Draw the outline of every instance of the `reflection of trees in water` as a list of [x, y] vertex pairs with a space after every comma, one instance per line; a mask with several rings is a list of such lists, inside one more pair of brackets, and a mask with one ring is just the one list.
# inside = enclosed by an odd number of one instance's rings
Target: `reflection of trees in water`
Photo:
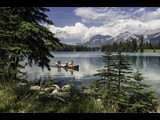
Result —
[[[127, 59], [130, 64], [135, 68], [137, 66], [143, 69], [154, 70], [160, 69], [160, 57], [158, 56], [127, 56]], [[84, 70], [88, 70], [86, 71], [85, 72], [97, 71], [95, 70], [98, 69], [104, 66], [104, 63], [102, 62], [97, 61], [99, 60], [99, 57], [78, 57], [76, 58], [72, 58], [72, 61], [73, 59], [74, 63], [80, 65], [80, 72], [84, 72]], [[67, 58], [67, 60], [65, 57], [65, 61], [70, 60], [71, 60], [71, 59], [71, 58]]]
[[97, 57], [94, 58], [89, 58], [89, 62], [93, 65], [97, 67], [104, 66], [104, 63], [99, 61], [101, 59]]
[[[62, 76], [66, 76], [70, 75], [75, 76], [79, 78], [87, 78], [87, 79], [93, 75], [94, 74], [95, 74], [97, 69], [101, 69], [104, 65], [104, 63], [98, 61], [100, 57], [88, 57], [90, 56], [86, 57], [85, 56], [83, 57], [55, 57], [55, 58], [51, 60], [51, 65], [53, 65], [59, 60], [61, 60], [62, 64], [64, 64], [69, 61], [73, 60], [74, 62], [74, 64], [78, 64], [79, 66], [79, 72], [75, 71], [68, 71], [67, 73], [65, 69], [61, 69], [60, 73], [59, 71], [58, 73], [57, 68], [51, 68], [51, 71], [46, 70], [42, 71], [39, 67], [34, 66], [31, 68], [27, 67], [28, 69], [26, 70], [33, 74], [36, 72], [40, 73], [39, 74], [30, 78], [29, 79], [41, 76], [45, 74], [47, 74], [47, 76], [52, 76], [57, 75]], [[146, 74], [152, 74], [153, 72], [154, 76], [159, 76], [160, 72], [159, 73], [160, 67], [160, 56], [151, 57], [149, 56], [128, 56], [127, 58], [129, 63], [134, 67], [138, 66], [141, 67]], [[151, 75], [152, 78], [153, 75]]]
[[154, 57], [148, 56], [128, 56], [127, 59], [130, 64], [132, 64], [133, 67], [137, 67], [136, 66], [144, 68], [156, 68], [154, 67], [158, 68], [159, 67], [160, 69], [160, 57], [152, 56]]
[[69, 69], [65, 67], [57, 67], [57, 71], [60, 73], [62, 70], [63, 69], [67, 72], [68, 72], [72, 75], [73, 75], [75, 71], [79, 71], [80, 70], [73, 69]]

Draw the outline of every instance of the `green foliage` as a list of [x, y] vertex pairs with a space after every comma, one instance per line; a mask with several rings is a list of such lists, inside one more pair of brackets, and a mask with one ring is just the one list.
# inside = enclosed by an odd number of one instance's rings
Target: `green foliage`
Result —
[[43, 86], [47, 87], [50, 87], [55, 84], [55, 80], [54, 79], [50, 79], [50, 77], [45, 83], [44, 81], [45, 85]]
[[74, 83], [71, 81], [70, 80], [67, 84], [71, 86], [71, 88], [74, 87]]
[[110, 108], [111, 111], [118, 112], [130, 112], [143, 113], [150, 112], [156, 109], [157, 103], [157, 97], [155, 93], [155, 91], [150, 90], [150, 85], [143, 83], [142, 81], [144, 78], [142, 74], [137, 70], [131, 77], [132, 70], [130, 66], [127, 62], [125, 58], [125, 56], [121, 55], [121, 51], [119, 51], [117, 55], [113, 55], [109, 52], [106, 52], [104, 56], [103, 54], [101, 61], [105, 63], [105, 65], [103, 69], [99, 70], [97, 74], [94, 75], [101, 77], [101, 80], [98, 80], [96, 84], [95, 82], [92, 86], [93, 89], [96, 95], [93, 95], [98, 98], [102, 99], [102, 104], [103, 104], [105, 108]]
[[102, 83], [106, 83], [109, 91], [111, 84], [113, 88], [114, 85], [116, 73], [115, 68], [115, 56], [112, 55], [109, 49], [107, 53], [106, 51], [100, 60], [101, 61], [105, 63], [105, 65], [103, 69], [99, 70], [96, 71], [99, 72], [95, 74], [95, 76], [99, 76], [102, 77], [101, 81]]
[[63, 46], [61, 47], [59, 47], [51, 49], [51, 50], [56, 51], [75, 51], [73, 52], [78, 51], [99, 51], [100, 48], [96, 47], [89, 47], [85, 46], [73, 45], [69, 45], [63, 44]]
[[129, 94], [130, 94], [128, 107], [127, 110], [128, 112], [132, 112], [143, 113], [150, 112], [154, 110], [155, 110], [156, 106], [157, 106], [158, 100], [156, 94], [156, 92], [150, 89], [149, 90], [150, 85], [145, 83], [142, 83], [142, 80], [144, 80], [144, 78], [142, 74], [142, 73], [139, 72], [139, 69], [137, 69], [137, 71], [135, 73], [134, 72], [131, 80], [132, 84], [131, 82], [132, 86], [132, 90], [131, 88]]
[[[151, 53], [153, 53], [155, 51], [152, 49], [144, 49], [144, 52]], [[156, 49], [155, 52], [158, 52], [160, 53], [160, 49]]]
[[29, 91], [29, 87], [28, 85], [26, 86], [21, 86], [14, 82], [1, 82], [0, 85], [0, 97], [1, 101], [0, 106], [1, 109], [0, 110], [1, 113], [7, 112], [11, 113], [22, 112], [27, 112], [25, 111], [32, 107], [32, 103], [34, 106], [32, 99], [33, 101], [32, 97], [36, 95], [36, 94]]
[[118, 87], [117, 85], [118, 89], [118, 92], [122, 91], [120, 90], [126, 87], [125, 86], [128, 84], [129, 75], [128, 77], [127, 74], [131, 73], [132, 70], [129, 63], [127, 61], [124, 55], [121, 54], [121, 50], [119, 50], [118, 53], [119, 54], [115, 56], [116, 61], [115, 68], [117, 71], [117, 75], [116, 76], [118, 80]]
[[101, 48], [101, 51], [109, 51], [106, 49], [110, 48], [110, 52], [118, 52], [118, 51], [120, 47], [121, 51], [126, 52], [138, 52], [138, 48], [137, 41], [136, 39], [131, 39], [133, 40], [128, 40], [124, 42], [115, 43], [115, 42], [112, 44], [103, 45]]
[[[139, 82], [137, 85], [136, 82], [133, 78], [131, 81], [135, 83], [134, 87], [132, 84], [133, 89], [129, 89], [131, 90], [126, 94], [120, 94], [113, 89], [110, 91], [107, 90], [107, 86], [101, 87], [101, 89], [97, 89], [97, 83], [95, 82], [91, 88], [92, 90], [88, 93], [90, 94], [83, 92], [86, 90], [90, 90], [90, 88], [83, 87], [85, 88], [81, 89], [82, 88], [73, 89], [70, 97], [62, 98], [66, 101], [65, 102], [60, 100], [55, 97], [47, 97], [47, 92], [45, 96], [40, 96], [37, 91], [31, 91], [30, 88], [30, 84], [23, 86], [15, 81], [3, 82], [0, 83], [0, 101], [1, 99], [0, 106], [0, 112], [3, 113], [107, 113], [128, 112], [134, 112], [138, 113], [149, 112], [155, 109], [157, 102], [154, 92], [148, 89], [146, 90], [147, 87], [143, 85], [138, 86]], [[94, 95], [93, 96], [94, 91], [96, 91]], [[142, 88], [140, 89], [137, 88]]]
[[105, 110], [100, 102], [98, 102], [93, 98], [87, 97], [89, 98], [84, 98], [83, 100], [70, 103], [71, 104], [65, 105], [66, 106], [60, 108], [58, 111], [58, 113], [105, 113], [108, 111], [106, 110]]
[[79, 89], [74, 89], [71, 94], [71, 97], [65, 98], [65, 102], [63, 102], [53, 97], [54, 98], [46, 97], [48, 96], [43, 96], [39, 97], [38, 92], [30, 90], [30, 85], [28, 84], [25, 86], [23, 86], [17, 83], [18, 82], [14, 82], [8, 81], [10, 82], [1, 82], [0, 85], [0, 101], [1, 99], [0, 106], [0, 112], [3, 113], [104, 113], [109, 111], [105, 110], [101, 102], [96, 100], [96, 99], [89, 95], [85, 94]]
[[140, 52], [144, 52], [144, 36], [142, 34], [140, 37], [140, 42], [139, 49], [140, 47]]
[[102, 56], [101, 61], [105, 63], [105, 65], [103, 69], [99, 70], [96, 71], [99, 72], [94, 75], [102, 77], [101, 78], [101, 80], [97, 81], [97, 86], [99, 89], [99, 97], [104, 100], [103, 101], [104, 106], [107, 107], [112, 108], [114, 111], [119, 112], [123, 112], [125, 109], [127, 101], [125, 94], [126, 92], [126, 87], [128, 84], [129, 75], [128, 77], [127, 74], [131, 72], [128, 70], [131, 70], [128, 63], [123, 55], [121, 55], [121, 53], [120, 49], [117, 55], [112, 55], [109, 49], [108, 48], [108, 52], [104, 52], [106, 53]]
[[58, 46], [62, 46], [58, 39], [54, 37], [54, 34], [45, 27], [41, 25], [40, 24], [40, 23], [47, 24], [53, 24], [52, 21], [48, 20], [46, 15], [45, 12], [50, 10], [49, 9], [42, 7], [1, 7], [0, 10], [0, 29], [1, 27], [0, 34], [0, 63], [2, 66], [0, 71], [1, 75], [0, 78], [4, 77], [8, 80], [8, 77], [13, 77], [11, 78], [16, 79], [18, 74], [20, 73], [20, 62], [27, 58], [28, 59], [27, 64], [31, 65], [30, 66], [34, 63], [41, 67], [42, 68], [47, 67], [50, 71], [50, 66], [49, 64], [50, 60], [49, 58], [54, 56], [50, 53], [50, 48], [54, 48]]
[[[152, 52], [156, 51], [154, 52], [159, 52], [160, 48], [160, 42], [156, 43], [151, 43], [151, 42], [149, 43], [145, 41], [144, 42], [144, 38], [143, 35], [141, 35], [139, 40], [134, 39], [125, 41], [123, 42], [115, 43], [115, 42], [112, 44], [103, 45], [101, 48], [101, 50], [102, 52], [107, 51], [108, 48], [110, 48], [111, 52], [118, 52], [118, 49], [121, 48], [121, 51], [124, 52]], [[138, 41], [141, 43], [136, 42]]]

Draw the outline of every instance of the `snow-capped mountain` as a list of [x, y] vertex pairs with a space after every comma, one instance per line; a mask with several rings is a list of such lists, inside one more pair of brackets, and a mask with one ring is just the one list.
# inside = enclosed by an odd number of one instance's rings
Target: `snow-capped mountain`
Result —
[[113, 37], [109, 35], [102, 35], [98, 34], [93, 36], [86, 42], [84, 42], [77, 44], [80, 45], [94, 47], [96, 47], [101, 46], [106, 43], [106, 41], [110, 39], [111, 38]]
[[114, 42], [118, 42], [122, 41], [123, 42], [128, 40], [137, 39], [138, 39], [138, 35], [135, 35], [129, 32], [124, 32], [126, 33], [121, 33], [118, 35], [114, 37], [113, 37], [109, 35], [104, 35], [106, 36], [102, 35], [98, 35], [100, 34], [91, 37], [89, 41], [85, 42], [84, 42], [80, 45], [93, 47], [97, 47], [107, 44], [112, 44]]
[[146, 41], [148, 41], [152, 43], [159, 43], [160, 41], [160, 32], [158, 33], [147, 35]]
[[144, 32], [145, 40], [152, 43], [159, 43], [160, 41], [160, 27], [159, 29], [153, 30], [149, 30]]
[[160, 28], [153, 30], [146, 30], [143, 34], [146, 39], [147, 37], [147, 36], [152, 34], [159, 33], [160, 33]]
[[[136, 34], [126, 31], [126, 32], [118, 34], [118, 35], [113, 37], [109, 35], [102, 35], [98, 34], [91, 37], [87, 42], [79, 43], [79, 45], [94, 47], [98, 47], [108, 44], [112, 44], [114, 42], [118, 43], [120, 42], [124, 42], [128, 40], [130, 41], [134, 39], [136, 39], [138, 44], [139, 42], [140, 44], [140, 35]], [[157, 30], [150, 30], [146, 31], [143, 33], [144, 37], [144, 42], [159, 43], [160, 41], [160, 29], [155, 29]]]
[[112, 44], [114, 42], [119, 43], [120, 42], [124, 42], [128, 40], [131, 41], [133, 39], [134, 39], [138, 40], [139, 38], [139, 36], [135, 34], [133, 34], [127, 31], [128, 32], [121, 33], [114, 37], [109, 40], [109, 44]]

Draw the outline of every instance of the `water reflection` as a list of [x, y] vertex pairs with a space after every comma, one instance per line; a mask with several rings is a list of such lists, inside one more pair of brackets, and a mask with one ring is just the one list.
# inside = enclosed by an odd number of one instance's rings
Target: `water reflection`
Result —
[[[63, 68], [58, 69], [54, 67], [51, 67], [51, 71], [49, 71], [46, 69], [45, 68], [43, 72], [40, 67], [34, 66], [31, 68], [27, 66], [26, 69], [27, 72], [28, 70], [29, 76], [28, 80], [29, 79], [37, 79], [41, 77], [46, 77], [50, 76], [55, 78], [58, 79], [77, 81], [79, 81], [83, 84], [88, 84], [95, 80], [99, 78], [92, 75], [95, 74], [97, 70], [103, 68], [104, 64], [105, 63], [97, 61], [99, 60], [99, 59], [102, 55], [102, 53], [98, 52], [54, 52], [53, 55], [55, 56], [51, 61], [50, 65], [55, 65], [56, 61], [61, 60], [62, 63], [65, 63], [69, 61], [73, 60], [75, 64], [79, 65], [79, 71], [74, 70], [70, 69], [67, 70]], [[128, 55], [127, 58], [129, 63], [132, 64], [132, 67], [135, 68], [138, 66], [141, 68], [141, 72], [143, 73], [146, 78], [147, 76], [146, 82], [153, 84], [159, 91], [158, 87], [160, 87], [160, 53], [124, 53], [122, 54]]]
[[137, 66], [141, 68], [141, 72], [143, 73], [146, 78], [147, 76], [147, 80], [148, 80], [153, 83], [153, 81], [157, 81], [160, 82], [160, 57], [158, 56], [130, 56], [126, 59], [128, 59], [129, 63], [131, 63], [133, 68], [135, 68]]
[[128, 56], [127, 58], [130, 63], [134, 66], [138, 66], [144, 69], [144, 68], [155, 69], [156, 68], [157, 70], [160, 66], [160, 57], [154, 56], [153, 57], [149, 56]]
[[54, 67], [58, 69], [56, 70], [60, 73], [62, 70], [62, 69], [66, 71], [67, 72], [68, 72], [72, 75], [73, 75], [75, 71], [79, 71], [79, 69], [71, 69], [64, 67]]

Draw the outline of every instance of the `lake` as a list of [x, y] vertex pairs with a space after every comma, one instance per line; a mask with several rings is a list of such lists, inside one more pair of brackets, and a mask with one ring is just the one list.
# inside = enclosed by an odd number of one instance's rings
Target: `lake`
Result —
[[[104, 54], [100, 52], [52, 52], [52, 53], [54, 56], [55, 57], [51, 59], [50, 65], [54, 65], [58, 60], [62, 60], [60, 61], [65, 64], [65, 63], [70, 61], [73, 60], [74, 62], [74, 64], [78, 64], [79, 66], [79, 71], [71, 70], [66, 71], [66, 70], [62, 68], [60, 69], [54, 68], [56, 67], [51, 67], [51, 70], [49, 71], [46, 69], [44, 69], [44, 71], [39, 67], [33, 65], [32, 68], [28, 66], [24, 69], [28, 72], [28, 80], [39, 79], [44, 79], [49, 77], [54, 78], [58, 81], [59, 80], [64, 80], [64, 82], [72, 81], [73, 82], [78, 86], [79, 85], [86, 84], [84, 85], [89, 84], [93, 81], [98, 79], [99, 78], [92, 75], [97, 72], [95, 71], [102, 68], [103, 68], [104, 64], [103, 62], [98, 62], [99, 58]], [[132, 64], [133, 69], [137, 67], [135, 66], [139, 66], [141, 69], [141, 71], [146, 78], [145, 77], [145, 82], [151, 84], [160, 94], [160, 53], [124, 53], [122, 54], [127, 55], [127, 59], [130, 64]]]

